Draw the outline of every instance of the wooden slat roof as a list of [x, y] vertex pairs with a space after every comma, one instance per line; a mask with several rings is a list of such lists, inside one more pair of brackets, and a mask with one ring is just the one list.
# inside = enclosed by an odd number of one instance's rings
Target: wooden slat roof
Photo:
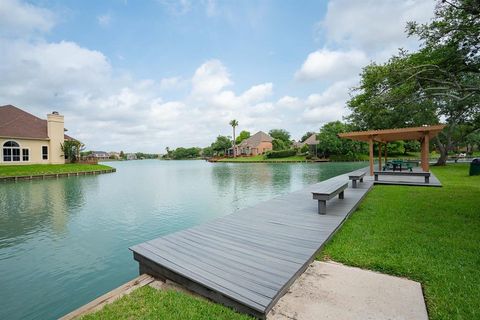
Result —
[[360, 141], [369, 141], [371, 138], [375, 141], [386, 142], [402, 140], [420, 140], [426, 133], [431, 138], [435, 137], [438, 133], [442, 131], [445, 126], [444, 124], [437, 124], [439, 125], [424, 126], [418, 127], [402, 128], [379, 130], [374, 130], [353, 132], [343, 133], [337, 134], [341, 138], [345, 138]]

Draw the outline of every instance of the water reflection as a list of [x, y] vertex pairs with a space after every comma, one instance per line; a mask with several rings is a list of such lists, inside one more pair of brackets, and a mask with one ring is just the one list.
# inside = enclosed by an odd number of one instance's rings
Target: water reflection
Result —
[[[40, 181], [24, 181], [16, 183], [5, 183], [0, 185], [0, 248], [9, 247], [25, 240], [39, 231], [48, 232], [58, 236], [66, 232], [66, 226], [69, 220], [69, 215], [74, 214], [85, 204], [85, 196], [83, 190], [85, 184], [90, 179], [80, 179], [73, 177], [59, 179]], [[95, 187], [95, 183], [89, 183], [89, 188]], [[96, 182], [93, 178], [89, 182]]]

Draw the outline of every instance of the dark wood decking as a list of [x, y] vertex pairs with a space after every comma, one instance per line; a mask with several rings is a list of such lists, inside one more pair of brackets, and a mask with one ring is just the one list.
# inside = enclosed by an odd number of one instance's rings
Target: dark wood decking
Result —
[[[278, 197], [205, 224], [171, 234], [131, 247], [135, 258], [140, 263], [140, 273], [147, 273], [157, 277], [169, 279], [215, 301], [263, 319], [277, 301], [314, 258], [316, 254], [355, 208], [373, 185], [373, 181], [366, 181], [354, 189], [350, 187], [345, 190], [345, 199], [333, 199], [327, 202], [327, 215], [317, 214], [317, 201], [313, 200], [311, 191], [315, 191], [315, 184], [301, 190]], [[331, 179], [349, 182], [348, 173]]]

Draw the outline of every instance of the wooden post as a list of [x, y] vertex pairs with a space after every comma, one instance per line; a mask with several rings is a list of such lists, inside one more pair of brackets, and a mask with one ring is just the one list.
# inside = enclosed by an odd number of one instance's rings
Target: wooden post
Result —
[[385, 145], [384, 160], [385, 166], [388, 160], [387, 159], [387, 148], [388, 150], [387, 146], [387, 142]]
[[382, 144], [380, 141], [378, 144], [379, 151], [378, 149], [379, 154], [378, 159], [378, 171], [382, 171]]
[[421, 148], [421, 154], [422, 168], [424, 172], [428, 172], [429, 170], [429, 133], [427, 132], [425, 132], [424, 137], [422, 141]]
[[373, 149], [373, 138], [371, 137], [369, 141], [369, 153], [370, 171], [370, 176], [373, 176], [374, 167], [374, 163], [373, 156], [374, 158]]

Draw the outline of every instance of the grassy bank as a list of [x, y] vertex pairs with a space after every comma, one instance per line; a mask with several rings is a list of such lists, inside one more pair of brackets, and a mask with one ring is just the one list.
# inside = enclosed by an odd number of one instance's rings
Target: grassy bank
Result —
[[274, 162], [293, 162], [306, 161], [306, 156], [299, 156], [301, 155], [282, 158], [265, 159], [263, 155], [259, 155], [257, 156], [245, 157], [227, 158], [218, 160], [218, 162], [240, 162], [244, 163], [253, 162], [269, 162], [267, 163]]
[[480, 176], [468, 177], [468, 165], [459, 164], [432, 168], [433, 173], [442, 181], [443, 188], [408, 187], [396, 186], [376, 186], [318, 257], [318, 259], [330, 259], [350, 265], [399, 276], [404, 276], [422, 283], [430, 319], [480, 319], [480, 309]]
[[172, 290], [162, 291], [146, 286], [145, 286], [122, 298], [111, 304], [104, 307], [101, 311], [82, 317], [81, 320], [88, 320], [129, 319], [149, 319], [182, 320], [188, 320], [192, 319], [196, 320], [225, 319], [240, 320], [253, 319], [245, 315], [240, 314], [224, 306], [205, 300]]
[[24, 176], [37, 175], [47, 174], [68, 173], [82, 172], [100, 170], [104, 170], [111, 169], [111, 167], [104, 165], [78, 164], [60, 164], [56, 165], [50, 164], [43, 165], [40, 164], [36, 165], [0, 165], [0, 177]]

